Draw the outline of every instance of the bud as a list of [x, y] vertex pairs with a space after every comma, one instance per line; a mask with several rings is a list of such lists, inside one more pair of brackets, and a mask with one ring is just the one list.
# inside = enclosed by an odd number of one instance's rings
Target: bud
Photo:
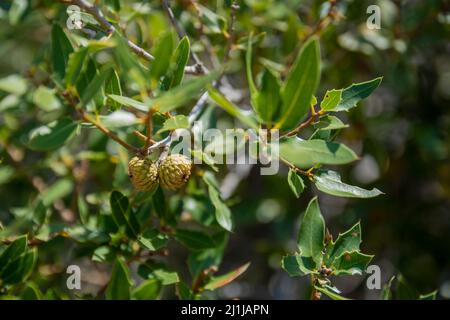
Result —
[[178, 154], [173, 154], [175, 155], [170, 155], [163, 160], [161, 162], [159, 166], [159, 175], [161, 186], [165, 188], [174, 190], [182, 187], [186, 183], [190, 176], [191, 172], [192, 164], [190, 160], [186, 157], [182, 155]]
[[153, 189], [153, 187], [157, 185], [158, 181], [158, 169], [156, 165], [150, 159], [146, 158], [133, 157], [128, 164], [129, 175], [132, 183], [135, 188], [140, 191], [149, 191]]

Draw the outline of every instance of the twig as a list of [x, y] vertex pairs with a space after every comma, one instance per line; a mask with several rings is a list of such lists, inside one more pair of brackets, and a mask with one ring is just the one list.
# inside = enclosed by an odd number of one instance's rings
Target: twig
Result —
[[296, 135], [303, 129], [307, 127], [313, 123], [315, 119], [315, 117], [313, 116], [309, 116], [308, 119], [303, 122], [298, 126], [294, 129], [283, 135], [281, 136], [284, 137], [290, 137]]
[[[191, 126], [198, 117], [203, 109], [208, 100], [209, 96], [207, 91], [202, 94], [197, 102], [194, 106], [189, 114], [188, 119]], [[175, 29], [176, 29], [177, 33], [180, 38], [185, 36], [186, 32], [178, 22], [175, 17], [171, 8], [168, 0], [162, 0], [162, 5]], [[167, 149], [169, 148], [171, 144], [178, 136], [176, 132], [172, 132], [172, 133], [164, 139], [152, 145], [147, 149], [147, 153], [149, 154], [155, 151], [155, 150], [164, 148]], [[231, 15], [231, 19], [229, 32], [230, 32], [228, 40], [230, 49], [231, 49], [233, 39], [232, 34], [234, 31], [234, 24], [236, 12], [239, 8], [234, 1], [233, 3]], [[198, 69], [197, 72], [208, 73], [208, 69], [205, 68], [203, 64], [195, 53], [191, 52], [191, 58], [195, 61], [195, 65]], [[219, 86], [220, 79], [224, 75], [222, 74], [218, 80], [213, 83], [214, 88]], [[226, 55], [226, 56], [230, 55], [228, 50]]]
[[284, 137], [290, 137], [296, 135], [302, 130], [310, 125], [315, 123], [318, 118], [326, 113], [323, 110], [315, 111], [314, 106], [311, 106], [311, 113], [309, 117], [303, 122], [298, 125], [297, 127], [290, 131], [282, 135], [281, 138]]
[[303, 170], [298, 168], [293, 164], [288, 161], [287, 160], [280, 157], [279, 159], [283, 162], [291, 169], [297, 173], [298, 173], [307, 177], [310, 179], [313, 179], [314, 175], [312, 172], [312, 171], [314, 167], [306, 171]]
[[162, 148], [168, 145], [172, 142], [172, 135], [173, 134], [169, 135], [165, 138], [155, 143], [148, 148], [148, 154], [149, 154], [160, 148]]
[[234, 29], [236, 17], [237, 10], [240, 8], [236, 1], [234, 0], [232, 4], [231, 5], [230, 22], [227, 34], [227, 43], [224, 56], [224, 64], [228, 61], [231, 50], [233, 43], [234, 37], [234, 33], [235, 29]]
[[316, 290], [315, 285], [316, 279], [314, 275], [312, 273], [311, 276], [311, 300], [320, 300], [321, 296], [321, 294], [320, 292]]
[[[105, 17], [101, 10], [96, 6], [91, 4], [84, 0], [58, 0], [65, 4], [73, 4], [78, 6], [85, 11], [93, 16], [93, 17], [100, 25], [105, 31], [109, 35], [113, 34], [117, 30]], [[125, 38], [126, 41], [131, 50], [138, 56], [143, 58], [148, 61], [153, 61], [154, 57], [148, 52], [130, 40]], [[199, 72], [199, 67], [195, 65], [193, 66], [186, 66], [185, 73], [187, 74], [198, 75], [204, 72]], [[95, 36], [94, 31], [83, 27], [82, 31], [92, 38]]]
[[[173, 25], [180, 39], [186, 36], [186, 32], [176, 18], [169, 4], [169, 0], [161, 0], [162, 6], [163, 8], [166, 12], [172, 25]], [[201, 73], [206, 74], [208, 73], [208, 69], [207, 69], [199, 58], [196, 53], [191, 51], [191, 57], [195, 64], [194, 68], [195, 67], [197, 71], [201, 71]]]
[[131, 152], [136, 153], [138, 153], [139, 149], [129, 144], [121, 139], [100, 123], [97, 121], [93, 119], [83, 110], [78, 108], [77, 110], [83, 120], [92, 124], [98, 128], [101, 131], [115, 141], [124, 147]]
[[332, 22], [335, 17], [337, 17], [336, 8], [337, 5], [339, 0], [329, 0], [328, 3], [329, 3], [329, 7], [326, 15], [321, 18], [312, 31], [305, 38], [303, 42], [305, 42], [310, 38], [315, 35], [319, 34]]
[[211, 266], [213, 267], [210, 267], [201, 271], [200, 273], [194, 281], [192, 287], [192, 291], [195, 293], [197, 293], [201, 291], [203, 283], [206, 278], [210, 273], [214, 273], [217, 272], [217, 267], [215, 266]]
[[[148, 140], [147, 136], [143, 134], [137, 130], [134, 130], [132, 133], [138, 138], [144, 142], [144, 143]], [[152, 139], [150, 139], [151, 146], [152, 145], [154, 145], [152, 144], [156, 143], [156, 141]]]
[[[301, 44], [305, 43], [308, 40], [312, 37], [316, 35], [320, 35], [325, 28], [328, 27], [331, 22], [338, 17], [340, 17], [336, 10], [337, 5], [340, 0], [328, 0], [329, 6], [327, 13], [321, 18], [315, 26], [310, 33], [309, 33], [302, 39]], [[294, 60], [299, 49], [299, 46], [297, 46], [297, 49], [292, 52], [286, 59], [288, 65], [292, 64]], [[288, 68], [285, 70], [287, 71], [290, 69]]]

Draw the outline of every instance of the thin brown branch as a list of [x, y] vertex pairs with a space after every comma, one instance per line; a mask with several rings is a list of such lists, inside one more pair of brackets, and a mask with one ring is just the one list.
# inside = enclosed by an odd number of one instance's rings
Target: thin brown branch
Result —
[[338, 15], [336, 9], [337, 3], [338, 5], [339, 0], [329, 0], [328, 3], [329, 3], [329, 7], [327, 12], [319, 21], [310, 33], [305, 37], [304, 42], [305, 42], [310, 38], [315, 35], [319, 35], [322, 31], [328, 27]]
[[234, 0], [232, 4], [231, 5], [230, 20], [229, 27], [227, 33], [227, 43], [225, 51], [224, 60], [224, 64], [228, 61], [233, 44], [234, 38], [235, 24], [236, 18], [236, 14], [240, 7], [239, 6], [236, 1], [237, 0]]
[[[174, 27], [180, 39], [188, 35], [182, 26], [178, 21], [175, 16], [172, 9], [171, 8], [169, 2], [169, 0], [161, 0], [162, 6], [168, 16], [171, 23]], [[204, 65], [200, 59], [195, 52], [191, 51], [191, 59], [194, 61], [196, 70], [199, 71], [201, 70], [201, 73], [204, 74], [208, 73], [208, 70]]]
[[308, 119], [303, 122], [298, 126], [294, 129], [283, 135], [282, 137], [290, 137], [296, 135], [302, 130], [310, 125], [315, 121], [315, 117], [313, 116], [309, 116]]
[[[328, 0], [329, 6], [327, 13], [323, 16], [306, 36], [302, 39], [301, 44], [305, 43], [308, 40], [314, 36], [319, 36], [331, 23], [337, 19], [342, 17], [336, 10], [338, 4], [340, 0]], [[286, 60], [288, 65], [292, 64], [299, 50], [300, 46], [298, 46], [296, 50], [295, 50], [288, 56]], [[286, 72], [290, 69], [286, 68]]]
[[80, 115], [83, 120], [92, 124], [105, 134], [131, 152], [136, 153], [140, 150], [129, 144], [121, 139], [100, 123], [97, 121], [91, 118], [85, 111], [81, 109], [77, 109]]
[[[91, 4], [84, 0], [58, 0], [65, 4], [73, 4], [78, 6], [86, 12], [92, 15], [94, 19], [95, 19], [108, 35], [112, 34], [117, 30], [105, 17], [101, 10], [96, 6]], [[137, 55], [148, 61], [153, 61], [154, 57], [147, 51], [130, 40], [125, 38], [126, 41], [130, 49]], [[185, 66], [185, 74], [198, 75], [204, 73], [203, 66], [197, 66], [197, 62], [195, 66]], [[92, 38], [95, 36], [95, 31], [84, 28], [82, 31]]]
[[194, 281], [192, 287], [192, 291], [195, 293], [197, 293], [201, 291], [204, 281], [209, 274], [217, 272], [217, 267], [215, 266], [211, 266], [213, 267], [210, 267], [201, 271]]
[[[147, 140], [147, 136], [136, 130], [134, 130], [133, 133], [134, 135], [145, 143]], [[156, 143], [156, 141], [152, 139], [150, 139], [150, 145], [152, 145]]]
[[313, 179], [314, 175], [312, 172], [312, 168], [306, 171], [296, 167], [295, 165], [285, 159], [284, 159], [280, 157], [280, 160], [285, 163], [288, 167], [297, 173], [307, 177], [310, 179]]
[[320, 292], [316, 290], [315, 286], [316, 280], [315, 276], [312, 273], [311, 276], [311, 295], [310, 299], [313, 300], [320, 300], [321, 296], [321, 294]]

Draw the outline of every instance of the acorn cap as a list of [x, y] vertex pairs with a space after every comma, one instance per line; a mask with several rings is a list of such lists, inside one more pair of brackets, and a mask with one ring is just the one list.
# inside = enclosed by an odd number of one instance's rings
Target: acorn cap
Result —
[[152, 190], [154, 186], [158, 185], [158, 169], [157, 165], [147, 158], [140, 158], [136, 156], [131, 159], [128, 164], [128, 169], [130, 178], [133, 185], [137, 190], [142, 191], [148, 191]]
[[183, 155], [177, 154], [167, 156], [164, 160], [162, 160], [159, 166], [159, 180], [162, 187], [169, 189], [175, 190], [181, 188], [188, 180], [190, 176], [192, 167], [192, 162], [188, 158]]

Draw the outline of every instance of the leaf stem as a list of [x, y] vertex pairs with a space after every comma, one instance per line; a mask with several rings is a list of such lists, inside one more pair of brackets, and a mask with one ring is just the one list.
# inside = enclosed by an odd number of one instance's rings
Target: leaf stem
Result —
[[284, 159], [280, 157], [279, 159], [283, 162], [291, 169], [297, 173], [305, 176], [309, 178], [310, 180], [314, 178], [314, 174], [311, 172], [315, 169], [313, 168], [311, 168], [306, 171], [296, 167], [296, 166], [285, 159]]

